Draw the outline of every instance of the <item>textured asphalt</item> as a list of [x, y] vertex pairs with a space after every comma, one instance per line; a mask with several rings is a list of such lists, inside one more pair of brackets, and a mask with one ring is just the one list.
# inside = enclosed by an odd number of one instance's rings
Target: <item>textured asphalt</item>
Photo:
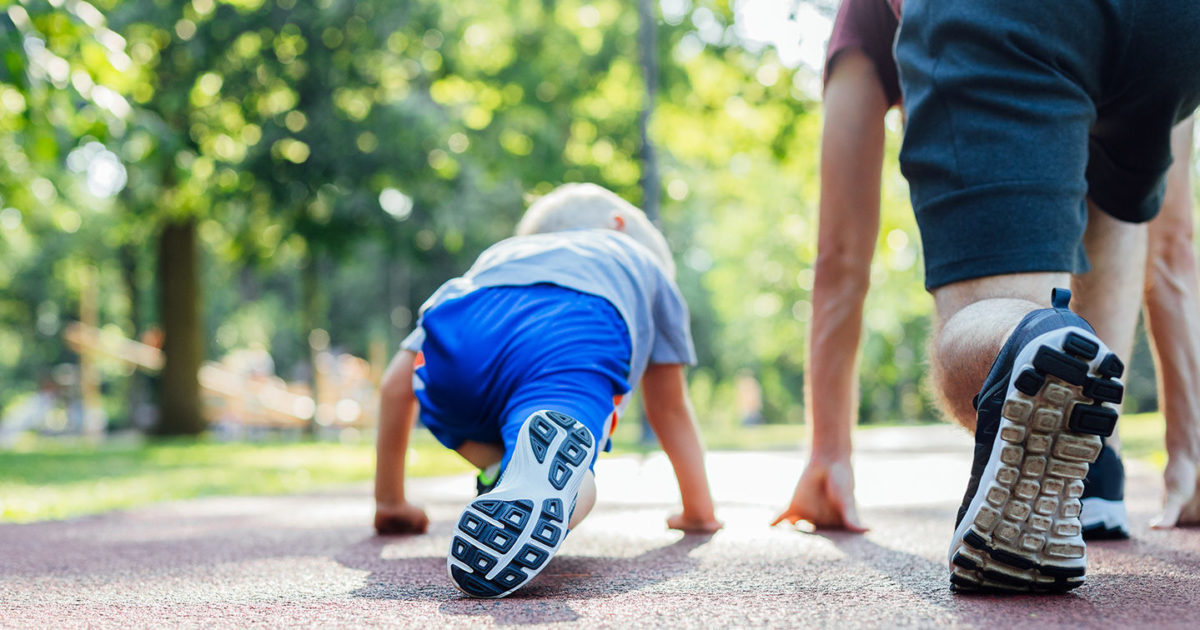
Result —
[[67, 521], [0, 526], [0, 628], [317, 627], [409, 627], [420, 628], [552, 625], [559, 627], [1031, 627], [1200, 627], [1200, 530], [1150, 531], [1145, 525], [1160, 500], [1160, 482], [1154, 470], [1131, 462], [1128, 492], [1135, 533], [1134, 540], [1090, 544], [1088, 583], [1065, 596], [958, 596], [949, 591], [944, 556], [969, 465], [969, 439], [952, 428], [877, 430], [861, 434], [857, 467], [860, 500], [871, 531], [863, 535], [801, 531], [766, 525], [788, 498], [803, 461], [798, 453], [714, 453], [709, 456], [710, 472], [725, 529], [712, 536], [688, 536], [666, 529], [665, 522], [678, 497], [664, 456], [604, 458], [597, 467], [600, 501], [594, 514], [568, 538], [559, 554], [531, 585], [504, 600], [471, 600], [453, 588], [445, 573], [445, 556], [456, 517], [474, 489], [468, 476], [418, 480], [410, 491], [433, 518], [428, 535], [379, 538], [368, 528], [373, 504], [365, 485], [325, 494], [291, 497], [202, 499]]

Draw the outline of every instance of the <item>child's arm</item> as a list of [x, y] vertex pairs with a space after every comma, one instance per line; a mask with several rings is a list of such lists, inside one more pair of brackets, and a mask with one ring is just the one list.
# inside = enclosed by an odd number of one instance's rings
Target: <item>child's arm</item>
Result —
[[704, 466], [704, 454], [689, 398], [683, 366], [678, 364], [651, 364], [645, 372], [642, 383], [646, 417], [658, 438], [661, 446], [671, 462], [679, 485], [683, 507], [682, 513], [668, 518], [669, 527], [687, 531], [712, 532], [721, 528], [722, 524], [716, 520], [713, 503]]
[[417, 403], [412, 384], [415, 355], [412, 351], [402, 350], [395, 357], [384, 374], [381, 386], [375, 485], [376, 510], [373, 527], [381, 534], [424, 533], [430, 521], [421, 508], [406, 502], [404, 488], [405, 460], [409, 437], [417, 416]]

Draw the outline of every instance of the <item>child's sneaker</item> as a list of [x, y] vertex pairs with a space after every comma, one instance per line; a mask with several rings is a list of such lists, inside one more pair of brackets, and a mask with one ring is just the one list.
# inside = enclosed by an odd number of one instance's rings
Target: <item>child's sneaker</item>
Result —
[[1110, 447], [1106, 445], [1096, 461], [1092, 464], [1084, 481], [1085, 486], [1082, 498], [1082, 512], [1080, 516], [1083, 539], [1088, 540], [1100, 540], [1129, 539], [1130, 533], [1127, 514], [1123, 497], [1125, 477], [1123, 463], [1117, 453]]
[[949, 553], [952, 588], [959, 591], [1060, 592], [1078, 587], [1084, 580], [1086, 559], [1080, 519], [1083, 479], [1103, 448], [1101, 437], [1111, 435], [1118, 415], [1116, 406], [1123, 394], [1121, 361], [1101, 343], [1085, 320], [1067, 309], [1070, 292], [1056, 288], [1052, 296], [1053, 308], [1035, 311], [1023, 319], [999, 353], [976, 400], [977, 418], [975, 460]]
[[480, 470], [475, 479], [476, 487], [476, 495], [477, 497], [490, 492], [494, 490], [499, 480], [500, 462], [497, 462], [485, 468]]
[[587, 428], [570, 416], [554, 411], [538, 411], [527, 418], [520, 431], [512, 456], [495, 489], [471, 502], [461, 515], [447, 560], [448, 573], [458, 588], [468, 595], [486, 598], [501, 598], [527, 583], [543, 569], [565, 539], [579, 489], [595, 452], [595, 440]]

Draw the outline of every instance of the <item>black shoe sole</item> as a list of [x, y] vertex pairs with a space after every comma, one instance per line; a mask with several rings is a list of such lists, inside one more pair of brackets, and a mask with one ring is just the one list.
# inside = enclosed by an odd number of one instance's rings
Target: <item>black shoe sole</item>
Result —
[[1084, 476], [1102, 449], [1101, 436], [1110, 435], [1116, 423], [1117, 410], [1104, 404], [1119, 402], [1124, 387], [1115, 379], [1122, 371], [1120, 362], [1093, 335], [1077, 328], [1068, 328], [1041, 335], [1022, 350], [1015, 363], [997, 437], [977, 491], [955, 535], [950, 555], [952, 589], [961, 592], [1065, 592], [1084, 584], [1086, 551], [1079, 519]]

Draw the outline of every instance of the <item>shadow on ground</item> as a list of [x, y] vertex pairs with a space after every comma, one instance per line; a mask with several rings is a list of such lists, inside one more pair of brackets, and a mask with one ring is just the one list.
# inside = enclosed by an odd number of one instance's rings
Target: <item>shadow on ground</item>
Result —
[[436, 556], [387, 558], [388, 551], [397, 545], [401, 546], [417, 537], [369, 537], [349, 547], [337, 556], [337, 561], [347, 567], [370, 572], [364, 585], [352, 593], [357, 598], [440, 602], [439, 612], [455, 616], [490, 617], [497, 625], [512, 625], [577, 621], [581, 616], [563, 598], [569, 592], [572, 599], [580, 597], [607, 597], [625, 594], [695, 571], [700, 562], [689, 555], [710, 540], [712, 535], [682, 535], [677, 541], [645, 552], [633, 557], [584, 557], [559, 554], [530, 585], [503, 599], [487, 600], [467, 597], [453, 587], [447, 575], [445, 555]]

